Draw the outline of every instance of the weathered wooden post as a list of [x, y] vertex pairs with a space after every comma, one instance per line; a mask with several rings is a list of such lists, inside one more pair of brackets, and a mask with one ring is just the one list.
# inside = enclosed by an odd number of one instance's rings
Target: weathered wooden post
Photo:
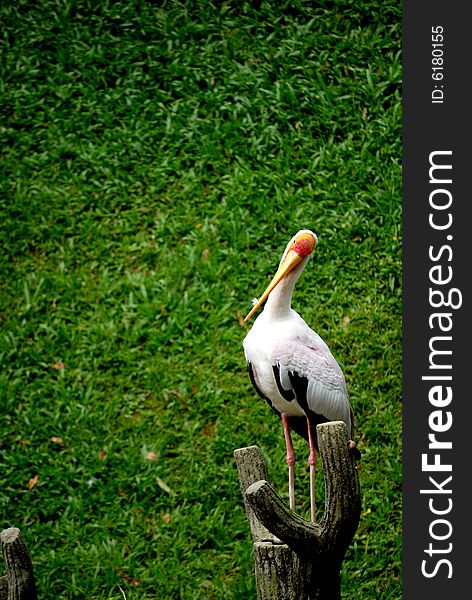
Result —
[[261, 452], [257, 446], [234, 450], [240, 483], [252, 536], [258, 600], [341, 600], [340, 581], [340, 570], [344, 556], [358, 526], [361, 508], [359, 479], [354, 455], [348, 448], [348, 431], [344, 422], [338, 421], [317, 425], [319, 451], [323, 462], [325, 489], [325, 511], [319, 523], [314, 524], [299, 517], [287, 507], [267, 481], [267, 471]]
[[0, 600], [37, 600], [37, 594], [32, 564], [26, 544], [18, 528], [12, 527], [2, 531], [0, 534], [0, 542], [2, 547], [6, 571], [6, 575], [0, 578]]

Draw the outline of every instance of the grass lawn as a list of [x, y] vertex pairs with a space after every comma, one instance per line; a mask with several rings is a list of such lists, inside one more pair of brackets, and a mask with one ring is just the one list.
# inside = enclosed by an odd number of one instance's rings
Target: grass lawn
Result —
[[[343, 564], [343, 599], [401, 598], [401, 4], [391, 1], [252, 2], [166, 1], [18, 0], [0, 4], [1, 51], [0, 348], [0, 527], [20, 526], [29, 546], [42, 599], [255, 599], [251, 547], [232, 450], [257, 443], [266, 457], [272, 484], [287, 497], [282, 425], [250, 386], [241, 345], [247, 328], [240, 321], [271, 278], [286, 243], [299, 228], [312, 228], [320, 238], [315, 254], [294, 292], [294, 306], [328, 343], [344, 371], [357, 422], [363, 509], [360, 526]], [[307, 445], [298, 438], [297, 512], [309, 514]], [[319, 504], [324, 495], [319, 476]]]

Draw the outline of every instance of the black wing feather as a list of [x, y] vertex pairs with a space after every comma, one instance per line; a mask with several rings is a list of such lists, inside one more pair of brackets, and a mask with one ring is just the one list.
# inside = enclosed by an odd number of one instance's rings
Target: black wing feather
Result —
[[[282, 387], [280, 376], [280, 367], [274, 364], [273, 371], [275, 380], [280, 393], [285, 400], [291, 401], [295, 398], [307, 416], [313, 433], [316, 449], [318, 446], [316, 432], [316, 426], [321, 423], [328, 422], [329, 419], [309, 409], [307, 399], [308, 379], [293, 371], [288, 373], [292, 389], [286, 389]], [[300, 416], [288, 416], [289, 427], [306, 440], [308, 441], [308, 433], [307, 418]], [[271, 400], [265, 396], [257, 384], [252, 363], [248, 362], [247, 368], [251, 383], [259, 396], [264, 399], [273, 411], [280, 417], [280, 413], [274, 406]]]
[[280, 376], [280, 365], [277, 364], [272, 366], [272, 368], [276, 384], [280, 394], [286, 401], [291, 402], [295, 398], [295, 394], [293, 389], [286, 389], [282, 387]]
[[[315, 447], [318, 448], [318, 445], [316, 431], [316, 427], [318, 424], [327, 422], [330, 420], [324, 416], [313, 411], [308, 407], [307, 396], [308, 382], [308, 378], [300, 375], [300, 374], [294, 371], [289, 371], [288, 373], [290, 381], [296, 396], [297, 402], [301, 407], [305, 413], [310, 423], [314, 439]], [[309, 438], [306, 432], [306, 435], [300, 434], [307, 439]], [[307, 426], [305, 424], [305, 431], [307, 430]], [[299, 433], [296, 428], [293, 429]]]

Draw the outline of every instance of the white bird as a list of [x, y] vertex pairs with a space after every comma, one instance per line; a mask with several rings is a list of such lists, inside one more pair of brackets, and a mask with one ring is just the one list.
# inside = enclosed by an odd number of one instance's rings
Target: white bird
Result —
[[246, 317], [246, 322], [267, 299], [265, 307], [244, 339], [243, 345], [251, 382], [258, 393], [282, 419], [287, 452], [286, 460], [289, 472], [289, 507], [294, 510], [294, 471], [295, 455], [289, 429], [294, 430], [309, 441], [310, 451], [308, 461], [310, 468], [310, 497], [311, 519], [315, 522], [314, 476], [317, 450], [316, 424], [339, 419], [347, 424], [350, 437], [349, 447], [354, 450], [354, 415], [349, 402], [343, 373], [325, 342], [291, 307], [292, 292], [318, 241], [316, 234], [309, 230], [300, 230], [289, 242], [282, 256], [277, 272], [263, 294]]

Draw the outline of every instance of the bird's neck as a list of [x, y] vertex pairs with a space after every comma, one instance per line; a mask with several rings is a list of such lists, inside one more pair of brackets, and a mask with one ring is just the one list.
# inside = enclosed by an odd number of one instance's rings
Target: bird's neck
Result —
[[265, 305], [264, 312], [268, 313], [271, 318], [283, 318], [289, 315], [291, 310], [291, 303], [293, 290], [296, 282], [299, 276], [299, 273], [292, 272], [285, 277], [274, 289], [270, 294]]

